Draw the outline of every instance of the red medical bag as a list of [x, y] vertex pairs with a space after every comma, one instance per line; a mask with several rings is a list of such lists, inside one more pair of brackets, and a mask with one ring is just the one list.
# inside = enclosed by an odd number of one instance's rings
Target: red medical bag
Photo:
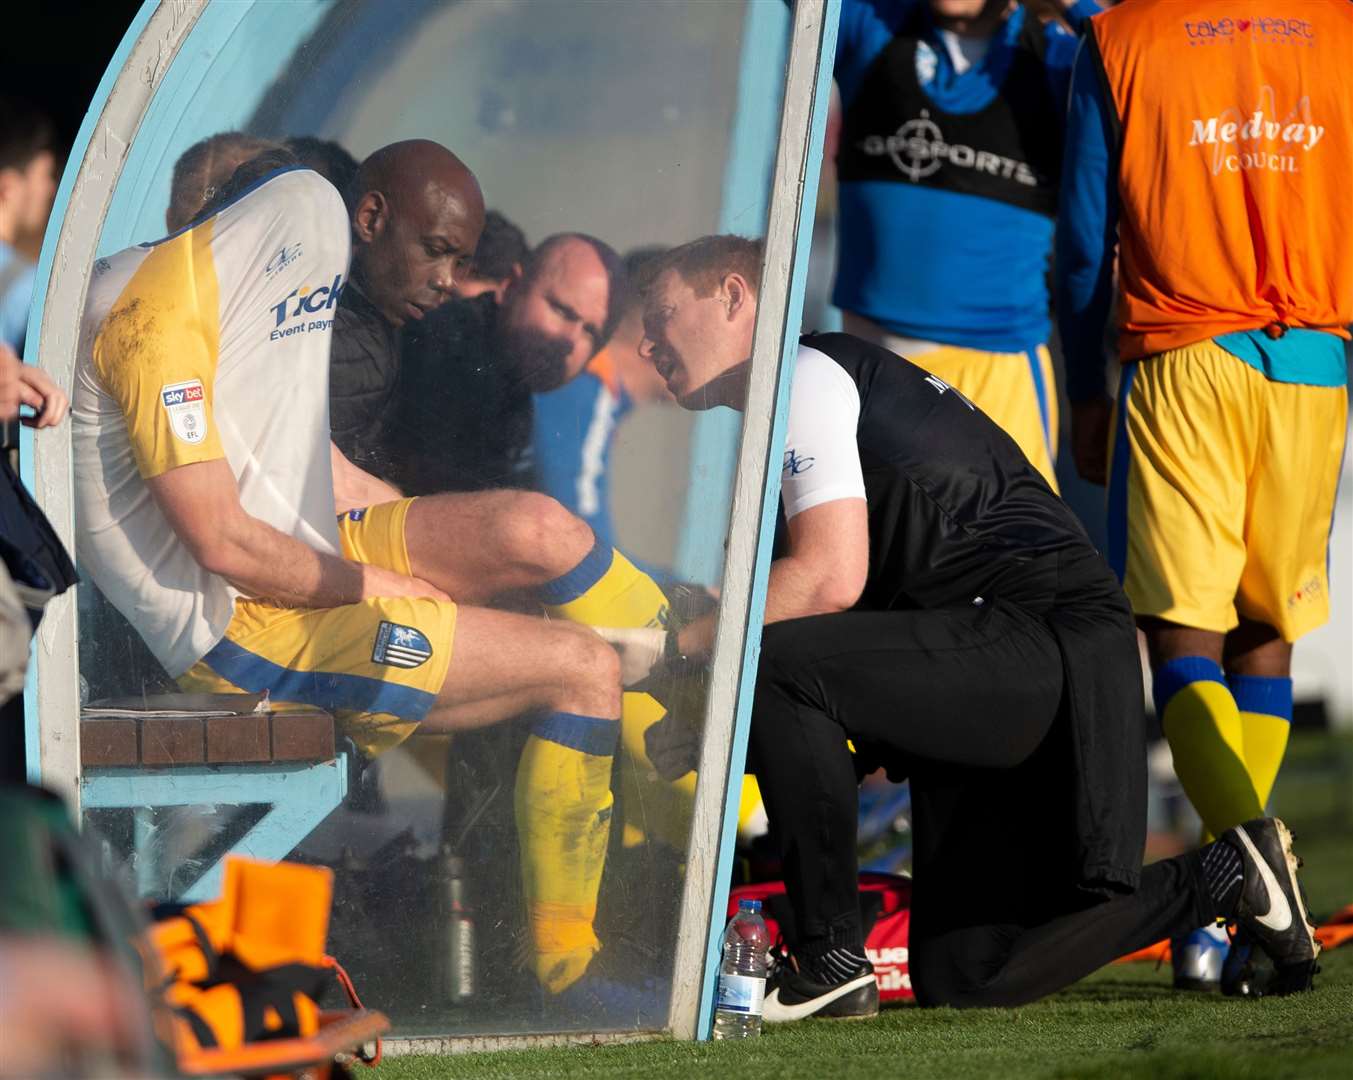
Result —
[[[882, 1001], [913, 1001], [914, 997], [909, 973], [908, 938], [910, 915], [911, 879], [903, 876], [865, 871], [859, 877], [862, 913], [877, 912], [876, 918], [866, 937], [866, 952], [874, 966]], [[740, 900], [754, 899], [762, 901], [762, 915], [767, 924], [773, 942], [781, 938], [781, 923], [791, 918], [783, 881], [772, 881], [737, 887], [730, 892], [728, 912], [730, 918], [736, 914]]]

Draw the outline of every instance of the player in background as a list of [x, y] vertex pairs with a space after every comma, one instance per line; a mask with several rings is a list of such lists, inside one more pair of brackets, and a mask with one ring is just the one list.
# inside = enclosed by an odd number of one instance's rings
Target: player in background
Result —
[[1011, 435], [1053, 488], [1058, 424], [1046, 281], [1053, 239], [1067, 83], [1077, 40], [1057, 23], [1038, 19], [1041, 9], [1054, 9], [1077, 31], [1100, 6], [1090, 0], [1024, 6], [1003, 0], [843, 0], [835, 72], [843, 108], [838, 168], [837, 270], [833, 301], [843, 311], [844, 329], [914, 361], [960, 389]]
[[360, 164], [343, 145], [333, 140], [326, 140], [313, 136], [297, 136], [286, 139], [283, 145], [293, 154], [302, 165], [319, 173], [342, 194], [346, 193], [356, 178]]
[[[1263, 812], [1284, 755], [1292, 712], [1291, 655], [1294, 641], [1328, 620], [1328, 538], [1347, 427], [1345, 325], [1353, 319], [1353, 224], [1346, 183], [1353, 170], [1353, 88], [1344, 72], [1353, 48], [1353, 5], [1280, 2], [1263, 8], [1220, 0], [1186, 5], [1140, 0], [1094, 18], [1074, 72], [1058, 244], [1059, 310], [1073, 412], [1073, 452], [1081, 475], [1109, 487], [1109, 554], [1148, 641], [1157, 710], [1184, 788], [1212, 836]], [[1251, 983], [1240, 947], [1221, 972], [1225, 936], [1209, 927], [1176, 950], [1176, 982], [1242, 992]], [[1100, 343], [1110, 311], [1115, 250], [1118, 254], [1119, 349], [1123, 365], [1113, 425]]]
[[401, 378], [387, 440], [396, 469], [394, 480], [409, 491], [472, 491], [535, 486], [531, 395], [555, 389], [574, 379], [608, 340], [614, 324], [613, 304], [620, 258], [603, 241], [581, 234], [563, 233], [542, 240], [502, 287], [449, 303], [405, 335]]
[[8, 346], [22, 357], [36, 269], [30, 258], [23, 253], [40, 236], [50, 214], [56, 188], [55, 133], [49, 120], [25, 101], [0, 96], [0, 345]]
[[484, 231], [463, 279], [457, 281], [456, 293], [459, 298], [472, 299], [485, 293], [492, 293], [500, 304], [507, 286], [521, 275], [530, 255], [530, 247], [521, 229], [496, 210], [491, 209], [486, 212]]
[[[1060, 989], [1131, 949], [1216, 917], [1233, 918], [1260, 938], [1282, 973], [1275, 992], [1308, 988], [1319, 949], [1305, 918], [1288, 831], [1273, 819], [1251, 820], [1199, 851], [1142, 867], [1146, 817], [1141, 675], [1131, 611], [1107, 564], [1009, 436], [957, 391], [932, 374], [848, 333], [803, 337], [792, 377], [781, 490], [787, 537], [770, 568], [749, 750], [784, 864], [795, 929], [793, 963], [777, 964], [764, 1006], [767, 1021], [877, 1013], [877, 986], [863, 947], [855, 852], [858, 774], [881, 764], [911, 779], [916, 872], [909, 948], [912, 982], [923, 1005], [1015, 1006]], [[645, 349], [683, 408], [744, 407], [762, 261], [760, 242], [725, 236], [697, 240], [669, 254], [647, 295]], [[706, 654], [714, 637], [712, 618], [670, 632], [615, 632], [627, 683], [676, 657]]]
[[641, 249], [626, 256], [615, 282], [615, 329], [604, 347], [590, 358], [579, 373], [559, 388], [534, 395], [533, 436], [537, 485], [589, 524], [601, 539], [614, 543], [615, 532], [610, 505], [611, 452], [617, 427], [638, 406], [671, 400], [662, 381], [638, 351], [643, 337], [642, 298], [636, 285], [645, 267], [662, 249]]

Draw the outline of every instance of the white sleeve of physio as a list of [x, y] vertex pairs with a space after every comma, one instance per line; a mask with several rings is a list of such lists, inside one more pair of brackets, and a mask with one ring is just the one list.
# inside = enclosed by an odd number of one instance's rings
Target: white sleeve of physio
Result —
[[835, 500], [866, 497], [857, 440], [861, 400], [854, 380], [832, 359], [816, 349], [800, 346], [791, 387], [786, 443], [782, 469], [781, 492], [786, 520], [813, 507]]

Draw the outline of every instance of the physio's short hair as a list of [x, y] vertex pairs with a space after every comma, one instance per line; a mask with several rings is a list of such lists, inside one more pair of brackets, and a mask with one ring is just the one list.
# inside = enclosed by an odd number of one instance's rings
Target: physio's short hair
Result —
[[764, 258], [764, 240], [725, 234], [707, 236], [672, 249], [662, 256], [647, 270], [644, 290], [660, 275], [668, 270], [675, 270], [699, 297], [713, 296], [728, 273], [736, 273], [746, 280], [759, 296]]
[[276, 142], [238, 131], [228, 131], [209, 136], [190, 146], [174, 164], [171, 182], [169, 213], [171, 220], [181, 225], [201, 216], [204, 206], [215, 201], [220, 190], [230, 179], [239, 164], [262, 153], [281, 148]]
[[615, 282], [616, 299], [613, 305], [622, 319], [631, 311], [642, 306], [645, 292], [654, 272], [669, 249], [661, 245], [651, 245], [629, 250], [621, 260], [621, 274]]
[[511, 275], [515, 265], [525, 268], [531, 253], [524, 232], [497, 210], [490, 209], [486, 212], [482, 232], [468, 271], [468, 276], [487, 281], [504, 281]]
[[43, 152], [55, 153], [56, 141], [54, 128], [48, 117], [36, 107], [23, 99], [0, 94], [0, 170], [24, 170]]

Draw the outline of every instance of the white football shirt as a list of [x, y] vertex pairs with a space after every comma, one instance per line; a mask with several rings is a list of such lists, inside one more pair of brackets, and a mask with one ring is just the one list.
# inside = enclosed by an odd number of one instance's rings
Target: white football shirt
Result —
[[347, 214], [336, 190], [312, 170], [293, 169], [274, 174], [208, 219], [154, 244], [134, 247], [95, 263], [78, 344], [72, 411], [78, 557], [82, 568], [139, 632], [171, 676], [182, 674], [224, 637], [239, 591], [201, 568], [171, 529], [144, 480], [190, 463], [225, 458], [238, 481], [243, 510], [321, 552], [339, 552], [329, 446], [328, 379], [332, 324], [350, 256]]

